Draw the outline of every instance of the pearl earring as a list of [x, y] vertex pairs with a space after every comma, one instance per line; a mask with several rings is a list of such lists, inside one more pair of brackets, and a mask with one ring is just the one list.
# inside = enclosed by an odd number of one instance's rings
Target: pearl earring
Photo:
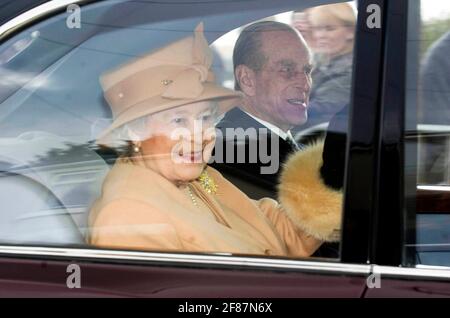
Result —
[[133, 150], [135, 153], [139, 153], [140, 152], [140, 148], [136, 145], [134, 145]]

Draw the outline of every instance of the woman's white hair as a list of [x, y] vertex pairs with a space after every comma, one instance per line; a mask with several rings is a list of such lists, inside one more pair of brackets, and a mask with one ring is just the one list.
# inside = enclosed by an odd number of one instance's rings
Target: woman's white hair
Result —
[[113, 147], [121, 147], [128, 144], [129, 142], [142, 141], [150, 138], [151, 134], [151, 129], [148, 124], [149, 116], [142, 117], [138, 118], [119, 127], [112, 131], [111, 134], [110, 143], [106, 146]]
[[[143, 141], [150, 138], [154, 132], [152, 129], [150, 121], [151, 121], [153, 114], [138, 118], [119, 127], [112, 132], [111, 144], [106, 146], [115, 147], [120, 147], [125, 145], [131, 142]], [[210, 103], [213, 113], [217, 112], [219, 108], [217, 101], [211, 99]], [[170, 109], [161, 112], [169, 111], [174, 109]], [[217, 124], [217, 121], [214, 123]]]

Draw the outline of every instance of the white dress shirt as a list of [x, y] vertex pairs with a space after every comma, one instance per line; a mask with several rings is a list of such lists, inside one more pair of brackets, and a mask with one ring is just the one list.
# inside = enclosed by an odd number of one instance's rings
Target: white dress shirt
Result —
[[245, 113], [257, 121], [284, 140], [287, 141], [285, 140], [289, 137], [293, 139], [290, 131], [289, 130], [286, 132], [282, 130], [276, 126], [255, 116], [249, 113], [244, 111]]

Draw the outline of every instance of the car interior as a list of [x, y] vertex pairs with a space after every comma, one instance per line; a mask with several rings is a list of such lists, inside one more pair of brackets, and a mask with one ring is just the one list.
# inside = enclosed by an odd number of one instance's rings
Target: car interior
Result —
[[[71, 30], [65, 27], [66, 15], [58, 15], [35, 25], [8, 40], [0, 49], [0, 67], [6, 79], [0, 88], [0, 165], [1, 169], [0, 192], [3, 207], [0, 217], [0, 241], [24, 245], [42, 244], [52, 246], [84, 246], [90, 204], [100, 195], [102, 182], [116, 158], [114, 153], [106, 152], [95, 145], [95, 137], [110, 123], [112, 115], [103, 97], [98, 79], [102, 73], [148, 51], [190, 34], [200, 20], [205, 23], [205, 33], [210, 43], [226, 33], [248, 23], [283, 12], [299, 9], [297, 1], [285, 1], [281, 4], [265, 1], [261, 1], [258, 8], [247, 6], [249, 10], [242, 10], [242, 5], [225, 7], [222, 14], [216, 14], [217, 8], [206, 6], [192, 7], [190, 11], [170, 10], [170, 6], [159, 4], [150, 6], [137, 2], [99, 3], [89, 5], [85, 11], [87, 21], [80, 30]], [[224, 70], [220, 62], [213, 65], [217, 74]], [[257, 191], [250, 183], [248, 192]], [[308, 0], [301, 4], [308, 6]], [[11, 53], [11, 46], [17, 50]]]

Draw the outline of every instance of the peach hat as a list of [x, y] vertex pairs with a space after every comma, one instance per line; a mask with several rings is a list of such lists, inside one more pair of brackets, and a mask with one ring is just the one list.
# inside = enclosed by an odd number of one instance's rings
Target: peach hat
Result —
[[113, 131], [123, 125], [141, 117], [180, 106], [201, 101], [216, 100], [219, 106], [219, 112], [223, 113], [232, 108], [239, 105], [242, 97], [241, 93], [217, 85], [214, 81], [214, 74], [210, 69], [212, 62], [212, 52], [203, 34], [203, 25], [201, 22], [194, 31], [194, 35], [177, 41], [100, 76], [100, 82], [104, 92], [104, 96], [111, 108], [113, 115], [113, 122], [106, 130], [101, 133], [97, 139], [97, 144], [109, 144], [111, 140]]

